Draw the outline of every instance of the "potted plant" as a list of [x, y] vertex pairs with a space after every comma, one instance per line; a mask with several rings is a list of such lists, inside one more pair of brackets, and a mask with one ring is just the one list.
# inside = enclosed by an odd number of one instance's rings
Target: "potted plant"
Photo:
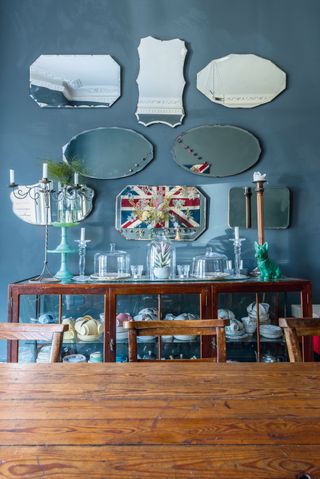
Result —
[[168, 241], [163, 233], [161, 233], [149, 244], [149, 265], [150, 275], [151, 279], [167, 279], [173, 277], [174, 273], [175, 265], [175, 250], [173, 245]]

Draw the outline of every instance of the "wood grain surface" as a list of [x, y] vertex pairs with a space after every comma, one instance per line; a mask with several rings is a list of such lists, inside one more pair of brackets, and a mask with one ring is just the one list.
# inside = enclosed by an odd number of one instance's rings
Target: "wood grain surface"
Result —
[[312, 479], [320, 479], [320, 365], [316, 363], [278, 364], [200, 363], [58, 364], [0, 364], [0, 478], [133, 478], [229, 478], [295, 479], [301, 473], [308, 473]]

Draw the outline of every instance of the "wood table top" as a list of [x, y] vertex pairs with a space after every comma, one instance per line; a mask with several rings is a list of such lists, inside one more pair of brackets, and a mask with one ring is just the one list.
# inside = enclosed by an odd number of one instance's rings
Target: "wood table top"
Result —
[[289, 479], [297, 478], [299, 473], [309, 473], [312, 479], [320, 479], [320, 363], [293, 364], [285, 363], [271, 364], [239, 363], [216, 364], [210, 363], [165, 363], [90, 364], [0, 364], [0, 478], [64, 478], [108, 479], [113, 478], [210, 479], [214, 478], [235, 479]]

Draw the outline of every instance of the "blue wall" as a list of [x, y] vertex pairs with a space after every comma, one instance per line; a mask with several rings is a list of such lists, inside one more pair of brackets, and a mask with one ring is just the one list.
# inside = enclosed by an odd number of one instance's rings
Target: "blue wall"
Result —
[[[319, 252], [319, 153], [320, 69], [319, 56], [320, 34], [319, 24], [320, 4], [317, 0], [169, 0], [0, 0], [0, 40], [1, 58], [0, 83], [1, 241], [1, 279], [0, 290], [2, 319], [6, 319], [6, 292], [8, 283], [39, 273], [43, 256], [43, 229], [22, 222], [12, 213], [7, 185], [9, 168], [16, 169], [16, 179], [22, 183], [31, 183], [40, 177], [42, 159], [48, 157], [61, 159], [61, 146], [81, 131], [102, 126], [117, 126], [131, 128], [145, 135], [156, 146], [156, 158], [142, 172], [129, 178], [110, 181], [87, 181], [97, 192], [94, 213], [86, 220], [87, 234], [92, 240], [87, 269], [92, 270], [92, 257], [95, 250], [104, 248], [109, 241], [116, 241], [122, 248], [133, 250], [143, 259], [146, 242], [126, 242], [113, 227], [115, 195], [127, 184], [217, 184], [210, 206], [210, 224], [218, 227], [195, 242], [194, 247], [202, 246], [217, 234], [221, 235], [227, 227], [226, 206], [228, 185], [247, 185], [252, 179], [252, 170], [230, 179], [205, 179], [182, 170], [172, 160], [170, 150], [178, 133], [202, 124], [231, 124], [250, 130], [262, 141], [263, 153], [257, 169], [267, 173], [270, 185], [286, 185], [292, 190], [292, 207], [291, 228], [286, 231], [269, 231], [266, 236], [271, 245], [273, 257], [279, 261], [286, 275], [309, 278], [314, 281], [314, 302], [319, 302], [318, 274], [320, 265]], [[122, 66], [122, 97], [109, 109], [57, 110], [40, 108], [28, 96], [29, 65], [41, 54], [111, 54]], [[183, 125], [174, 129], [161, 124], [146, 128], [138, 124], [134, 115], [138, 94], [136, 80], [138, 69], [137, 47], [141, 37], [150, 35], [164, 39], [179, 37], [187, 42], [188, 52], [185, 74], [188, 83], [184, 94], [186, 115]], [[212, 103], [196, 90], [196, 73], [212, 59], [231, 53], [252, 52], [272, 60], [288, 73], [288, 89], [273, 102], [254, 109], [229, 109]], [[247, 236], [247, 259], [253, 261], [252, 243], [257, 232], [250, 232]], [[50, 247], [57, 244], [58, 232], [53, 229], [50, 233]], [[57, 269], [57, 258], [49, 258], [52, 271]], [[79, 234], [79, 228], [71, 233], [72, 240]], [[76, 257], [72, 264], [76, 270]]]

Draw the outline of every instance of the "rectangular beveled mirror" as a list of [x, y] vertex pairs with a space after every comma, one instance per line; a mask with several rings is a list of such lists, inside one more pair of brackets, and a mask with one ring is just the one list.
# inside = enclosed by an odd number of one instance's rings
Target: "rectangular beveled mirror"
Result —
[[[229, 190], [229, 197], [228, 220], [230, 227], [238, 226], [241, 228], [257, 228], [257, 208], [256, 193], [254, 187], [234, 187]], [[264, 190], [264, 227], [270, 229], [285, 229], [289, 227], [290, 223], [290, 190], [286, 187], [266, 187]]]

